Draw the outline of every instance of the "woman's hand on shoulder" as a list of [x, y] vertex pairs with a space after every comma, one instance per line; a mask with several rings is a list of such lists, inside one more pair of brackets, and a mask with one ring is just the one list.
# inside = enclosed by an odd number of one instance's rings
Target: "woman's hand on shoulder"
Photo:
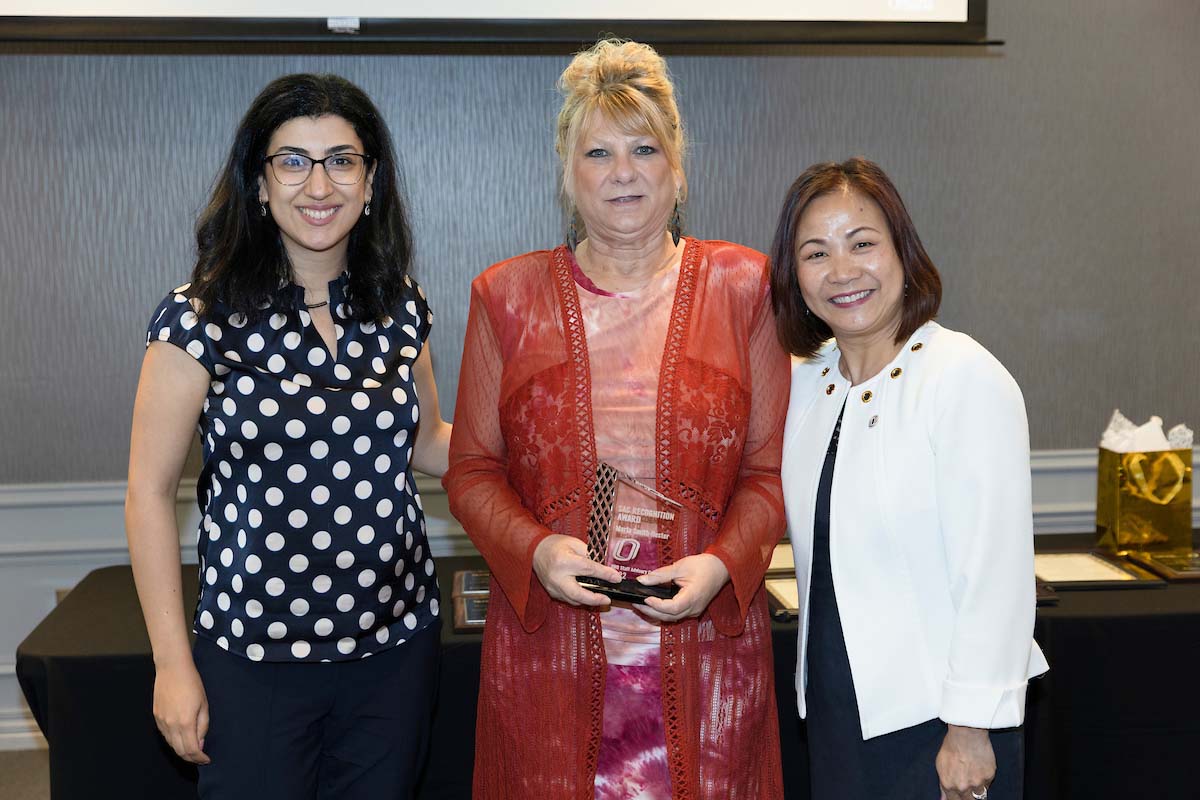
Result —
[[586, 546], [580, 539], [560, 534], [551, 534], [543, 539], [534, 550], [533, 563], [534, 572], [551, 598], [574, 606], [608, 606], [611, 601], [607, 596], [587, 590], [574, 579], [578, 576], [590, 576], [613, 582], [621, 580], [620, 572], [588, 558]]
[[725, 584], [729, 581], [729, 573], [723, 561], [708, 552], [682, 558], [670, 565], [655, 570], [638, 578], [639, 582], [646, 585], [659, 585], [673, 582], [680, 586], [680, 590], [674, 598], [667, 600], [651, 597], [640, 608], [646, 615], [663, 622], [674, 622], [684, 619], [699, 616]]
[[942, 746], [936, 757], [936, 766], [942, 793], [941, 800], [969, 800], [985, 797], [987, 788], [995, 778], [996, 764], [988, 730], [950, 724]]
[[169, 666], [157, 666], [153, 698], [153, 714], [160, 733], [179, 757], [194, 764], [209, 764], [211, 759], [203, 752], [205, 738], [209, 725], [209, 713], [207, 697], [201, 678], [190, 657]]

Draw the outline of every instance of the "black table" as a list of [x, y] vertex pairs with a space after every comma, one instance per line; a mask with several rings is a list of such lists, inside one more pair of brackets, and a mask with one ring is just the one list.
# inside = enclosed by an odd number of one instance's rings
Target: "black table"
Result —
[[1200, 695], [1195, 691], [1200, 672], [1200, 582], [1171, 584], [1165, 588], [1059, 592], [1060, 605], [1039, 609], [1035, 635], [1052, 667], [1044, 678], [1031, 682], [1027, 721], [1027, 796], [1037, 800], [1099, 798], [1197, 798], [1200, 794], [1194, 761], [1200, 754]]
[[[1192, 691], [1200, 666], [1200, 585], [1177, 584], [1166, 588], [1060, 593], [1060, 605], [1038, 610], [1037, 635], [1053, 667], [1050, 675], [1031, 684], [1027, 720], [1027, 799], [1032, 800], [1091, 800], [1197, 796], [1191, 759], [1200, 753], [1200, 694]], [[52, 800], [195, 799], [195, 770], [174, 757], [159, 736], [150, 714], [154, 667], [128, 567], [108, 567], [89, 574], [17, 649], [17, 675], [49, 744]], [[469, 799], [481, 637], [455, 634], [450, 625], [451, 602], [444, 602], [441, 680], [429, 763], [419, 796], [424, 800]], [[806, 800], [808, 793], [803, 723], [796, 718], [793, 687], [796, 626], [776, 624], [773, 636], [786, 797]], [[443, 584], [448, 589], [453, 570], [477, 566], [478, 559], [446, 558], [438, 560]], [[184, 568], [184, 589], [190, 603], [197, 589], [194, 567]]]
[[[90, 572], [18, 647], [16, 673], [29, 705], [50, 746], [51, 800], [131, 800], [136, 797], [157, 800], [195, 800], [196, 768], [176, 757], [158, 733], [151, 715], [154, 671], [150, 647], [129, 566], [112, 566]], [[452, 602], [442, 602], [442, 658], [437, 711], [435, 715], [429, 764], [419, 796], [424, 800], [470, 798], [476, 695], [479, 681], [481, 634], [455, 634], [452, 623]], [[439, 558], [440, 577], [448, 595], [453, 571], [484, 566], [480, 558]], [[194, 608], [199, 576], [193, 564], [181, 568], [185, 608]]]

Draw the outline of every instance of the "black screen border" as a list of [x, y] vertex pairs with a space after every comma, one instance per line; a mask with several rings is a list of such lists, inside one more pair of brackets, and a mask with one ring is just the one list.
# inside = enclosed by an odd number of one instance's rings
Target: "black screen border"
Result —
[[329, 31], [326, 18], [278, 19], [245, 18], [63, 17], [0, 17], [0, 42], [208, 42], [276, 42], [352, 44], [356, 42], [434, 44], [503, 44], [507, 43], [586, 44], [611, 31], [622, 36], [658, 44], [780, 44], [891, 44], [980, 45], [1000, 44], [987, 39], [987, 0], [968, 0], [968, 20], [949, 23], [741, 21], [551, 20], [399, 19], [361, 18], [357, 34]]

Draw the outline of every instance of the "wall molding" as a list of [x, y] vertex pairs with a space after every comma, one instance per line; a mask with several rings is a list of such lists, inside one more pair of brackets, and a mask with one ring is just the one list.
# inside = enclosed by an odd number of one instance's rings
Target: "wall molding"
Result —
[[6, 751], [19, 750], [44, 749], [49, 746], [28, 709], [21, 707], [0, 708], [0, 750]]
[[[67, 588], [93, 568], [128, 561], [123, 521], [124, 481], [0, 485], [0, 603], [21, 618], [0, 624], [0, 648], [10, 653], [53, 603], [53, 588]], [[1087, 533], [1094, 530], [1097, 454], [1096, 450], [1044, 450], [1031, 453], [1035, 534]], [[0, 663], [0, 750], [46, 747], [44, 740], [18, 689], [13, 662]], [[436, 556], [469, 555], [477, 552], [459, 524], [450, 516], [445, 493], [438, 480], [421, 475], [416, 482], [425, 508], [430, 549]], [[181, 547], [185, 560], [194, 561], [194, 539], [199, 517], [195, 502], [195, 480], [182, 482], [176, 498]], [[1193, 502], [1193, 526], [1200, 529], [1200, 504]], [[39, 605], [12, 601], [13, 597], [28, 601], [29, 595], [44, 596]]]
[[[0, 618], [0, 653], [13, 654], [21, 641], [54, 606], [56, 591], [70, 588], [94, 568], [129, 562], [124, 527], [125, 482], [121, 481], [0, 485], [0, 607], [6, 608], [6, 615]], [[20, 691], [13, 662], [0, 662], [0, 751], [47, 747], [46, 743]], [[438, 480], [418, 475], [416, 482], [426, 514], [426, 529], [431, 551], [436, 556], [469, 555], [477, 552], [462, 529], [449, 514], [446, 495]], [[195, 499], [196, 481], [182, 481], [176, 496], [176, 516], [183, 561], [196, 562], [195, 537], [200, 518]]]
[[[85, 505], [124, 505], [127, 482], [123, 481], [98, 481], [90, 482], [35, 483], [21, 484], [0, 484], [0, 511], [12, 509], [56, 507], [71, 507]], [[438, 479], [416, 472], [416, 484], [422, 496], [446, 494]], [[180, 480], [176, 498], [178, 503], [194, 504], [197, 481], [193, 479]]]
[[[1031, 452], [1031, 468], [1033, 492], [1034, 529], [1036, 534], [1088, 533], [1095, 531], [1095, 502], [1098, 456], [1098, 451], [1093, 449], [1072, 450], [1044, 450]], [[1193, 479], [1192, 528], [1200, 529], [1200, 504], [1197, 500], [1196, 468], [1200, 465], [1200, 451], [1193, 450]]]
[[1095, 528], [1095, 500], [1098, 454], [1095, 450], [1045, 450], [1031, 452], [1031, 468], [1034, 508], [1034, 531], [1038, 535], [1092, 532]]
[[[29, 709], [24, 703], [22, 698], [21, 706], [0, 707], [0, 750], [22, 750], [47, 748], [47, 743]], [[17, 681], [15, 671], [15, 661], [0, 662], [0, 684], [10, 684], [17, 688]]]
[[[126, 481], [17, 484], [0, 485], [0, 564], [9, 559], [46, 561], [75, 560], [81, 557], [111, 558], [113, 563], [127, 561], [127, 547], [124, 531], [124, 509]], [[469, 555], [477, 552], [464, 531], [448, 512], [444, 491], [438, 479], [418, 474], [416, 482], [426, 513], [428, 538], [433, 555]], [[176, 505], [181, 547], [186, 561], [194, 548], [196, 530], [200, 516], [195, 502], [196, 480], [181, 481], [176, 497]]]
[[[74, 559], [83, 556], [124, 556], [126, 552], [123, 516], [125, 481], [0, 485], [0, 562], [9, 558]], [[1078, 533], [1093, 531], [1097, 456], [1096, 450], [1041, 450], [1031, 453], [1035, 532], [1039, 534]], [[477, 552], [462, 529], [447, 511], [444, 491], [437, 479], [418, 474], [416, 483], [426, 509], [428, 537], [434, 555], [469, 554]], [[195, 505], [195, 480], [181, 482], [176, 498], [180, 528], [180, 541], [186, 552], [192, 548], [199, 515]], [[1193, 503], [1193, 525], [1200, 528], [1200, 504]], [[1200, 463], [1200, 458], [1193, 456], [1193, 467]]]
[[[0, 484], [0, 510], [19, 508], [69, 507], [85, 505], [123, 504], [127, 485], [126, 481], [98, 481], [91, 482], [34, 483], [22, 484]], [[446, 494], [439, 479], [416, 472], [416, 485], [422, 496]], [[185, 479], [180, 482], [176, 497], [178, 503], [194, 504], [197, 481], [193, 479]]]

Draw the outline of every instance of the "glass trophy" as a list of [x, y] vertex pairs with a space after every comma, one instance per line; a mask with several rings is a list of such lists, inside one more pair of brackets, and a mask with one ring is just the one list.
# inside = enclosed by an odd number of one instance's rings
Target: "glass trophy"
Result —
[[660, 545], [669, 538], [670, 530], [681, 505], [642, 482], [602, 461], [598, 467], [588, 527], [588, 557], [615, 569], [623, 576], [619, 582], [611, 582], [588, 576], [578, 576], [577, 581], [586, 588], [619, 600], [641, 603], [648, 597], [671, 598], [680, 590], [675, 584], [647, 586], [637, 582], [636, 578], [661, 566]]

